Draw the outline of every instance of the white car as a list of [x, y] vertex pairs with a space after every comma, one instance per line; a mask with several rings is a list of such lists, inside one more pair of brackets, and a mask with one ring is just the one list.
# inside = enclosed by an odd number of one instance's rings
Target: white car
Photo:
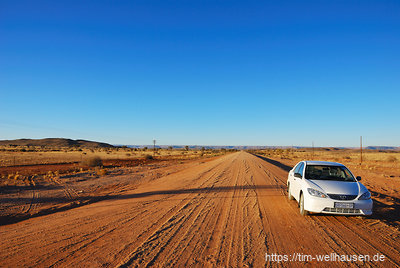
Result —
[[372, 215], [373, 202], [370, 193], [363, 184], [360, 183], [361, 177], [354, 178], [353, 174], [342, 164], [333, 162], [315, 161], [300, 161], [293, 169], [289, 171], [287, 183], [288, 191], [288, 200], [296, 199], [299, 204], [301, 215], [307, 215], [308, 212], [338, 214], [353, 215]]

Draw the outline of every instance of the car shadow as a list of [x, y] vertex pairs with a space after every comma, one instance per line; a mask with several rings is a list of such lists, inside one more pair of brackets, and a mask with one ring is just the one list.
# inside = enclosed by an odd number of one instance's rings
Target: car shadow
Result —
[[138, 193], [113, 195], [89, 196], [85, 196], [72, 198], [62, 197], [42, 197], [32, 200], [32, 198], [26, 197], [20, 197], [0, 198], [1, 202], [5, 203], [22, 202], [35, 204], [40, 203], [57, 203], [55, 204], [69, 203], [69, 205], [58, 208], [57, 207], [43, 210], [34, 215], [3, 216], [0, 216], [0, 226], [18, 222], [30, 218], [50, 214], [93, 203], [106, 200], [118, 200], [133, 199], [157, 195], [178, 195], [196, 193], [208, 194], [218, 192], [228, 192], [244, 190], [281, 190], [287, 187], [283, 185], [239, 185], [237, 186], [229, 186], [209, 187], [165, 190], [159, 191], [151, 191]]
[[[92, 197], [99, 200], [114, 199], [112, 200], [125, 199], [130, 199], [146, 197], [156, 195], [176, 195], [192, 193], [204, 193], [223, 192], [227, 192], [241, 190], [256, 190], [265, 189], [276, 190], [287, 189], [284, 185], [241, 185], [236, 186], [231, 186], [209, 187], [198, 188], [178, 189], [167, 190], [157, 191], [151, 191], [139, 193], [120, 195], [108, 195], [98, 196]], [[52, 202], [75, 201], [84, 201], [91, 197], [78, 197], [73, 199], [65, 197], [42, 197], [34, 201], [38, 203]], [[32, 199], [28, 197], [13, 197], [7, 198], [1, 198], [1, 202], [9, 202], [9, 203], [17, 201], [29, 201]]]

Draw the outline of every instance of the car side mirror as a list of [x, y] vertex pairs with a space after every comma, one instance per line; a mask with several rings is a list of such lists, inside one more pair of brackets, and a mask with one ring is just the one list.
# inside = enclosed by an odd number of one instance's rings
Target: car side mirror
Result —
[[295, 173], [294, 176], [294, 177], [299, 178], [301, 179], [302, 177], [303, 176], [299, 173]]
[[360, 178], [362, 177], [358, 176], [356, 177], [357, 181], [360, 181], [362, 179]]

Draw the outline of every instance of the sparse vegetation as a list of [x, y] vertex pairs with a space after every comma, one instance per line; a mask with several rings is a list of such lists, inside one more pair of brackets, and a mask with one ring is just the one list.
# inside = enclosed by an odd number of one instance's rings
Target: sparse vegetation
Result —
[[[124, 148], [100, 148], [70, 147], [60, 147], [60, 148], [41, 146], [32, 146], [9, 145], [5, 146], [0, 146], [0, 186], [12, 185], [15, 186], [36, 186], [44, 183], [59, 184], [61, 177], [72, 175], [86, 174], [86, 176], [97, 177], [105, 175], [111, 172], [110, 166], [118, 166], [118, 167], [142, 165], [144, 160], [178, 160], [178, 163], [184, 163], [184, 160], [189, 160], [198, 158], [219, 156], [225, 153], [237, 151], [230, 149], [216, 149], [196, 148], [192, 149], [185, 147], [174, 148], [170, 146], [166, 148], [157, 148], [156, 152], [151, 152], [146, 148], [147, 152], [140, 149]], [[102, 167], [106, 162], [107, 168]], [[20, 150], [25, 148], [25, 152]]]
[[[108, 148], [92, 147], [90, 148], [74, 146], [63, 147], [35, 146], [24, 146], [12, 144], [10, 145], [0, 146], [1, 155], [0, 156], [0, 167], [5, 167], [29, 165], [63, 164], [66, 163], [83, 163], [83, 160], [91, 156], [99, 156], [102, 160], [113, 159], [124, 159], [128, 157], [131, 158], [141, 159], [145, 157], [145, 155], [150, 153], [150, 151], [147, 147], [137, 148], [126, 148], [118, 147]], [[154, 154], [158, 158], [169, 157], [167, 158], [188, 159], [192, 159], [200, 157], [210, 157], [220, 155], [224, 153], [237, 151], [230, 149], [208, 149], [201, 147], [191, 149], [189, 146], [184, 146], [175, 148], [172, 146], [164, 148], [156, 148]], [[23, 152], [20, 150], [22, 149], [26, 150]], [[184, 154], [181, 152], [187, 152]], [[200, 149], [202, 153], [200, 154]]]

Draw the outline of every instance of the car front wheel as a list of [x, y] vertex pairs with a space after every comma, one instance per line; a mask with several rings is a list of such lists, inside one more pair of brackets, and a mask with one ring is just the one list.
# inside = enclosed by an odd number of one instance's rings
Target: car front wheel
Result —
[[300, 207], [300, 213], [303, 217], [304, 216], [308, 215], [308, 211], [304, 209], [304, 195], [302, 194], [301, 193], [299, 205]]

